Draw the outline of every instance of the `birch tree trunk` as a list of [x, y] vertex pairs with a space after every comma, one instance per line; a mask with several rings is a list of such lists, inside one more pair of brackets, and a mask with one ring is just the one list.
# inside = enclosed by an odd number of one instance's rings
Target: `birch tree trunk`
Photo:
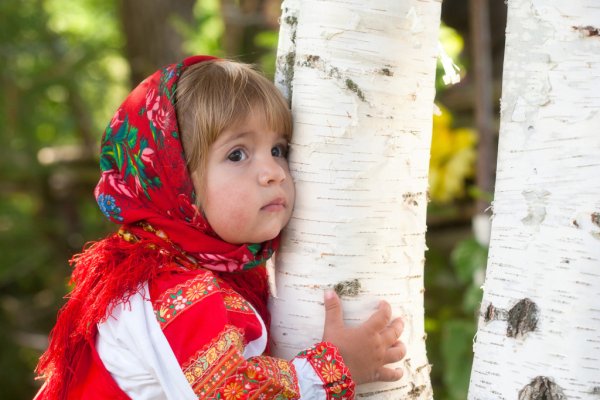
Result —
[[509, 7], [505, 61], [499, 153], [492, 233], [485, 290], [475, 347], [475, 358], [471, 378], [469, 399], [598, 399], [600, 395], [600, 33], [600, 5], [597, 0], [510, 0]]
[[272, 302], [272, 330], [277, 355], [289, 358], [305, 347], [321, 340], [324, 320], [323, 290], [334, 287], [341, 294], [347, 323], [358, 324], [376, 309], [378, 299], [387, 299], [392, 305], [395, 316], [403, 317], [405, 324], [404, 340], [409, 352], [399, 366], [404, 367], [405, 377], [397, 383], [363, 385], [358, 391], [360, 398], [395, 399], [432, 399], [425, 347], [423, 296], [423, 274], [425, 243], [428, 169], [431, 136], [440, 0], [314, 1], [284, 1], [276, 81], [291, 100], [294, 123], [294, 137], [291, 149], [290, 164], [297, 188], [296, 208], [286, 231], [277, 261], [277, 293]]

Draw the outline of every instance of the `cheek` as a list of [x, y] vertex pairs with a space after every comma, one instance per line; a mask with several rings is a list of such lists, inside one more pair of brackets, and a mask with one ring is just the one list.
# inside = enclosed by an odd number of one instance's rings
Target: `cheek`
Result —
[[249, 218], [248, 214], [243, 206], [245, 203], [243, 199], [247, 199], [247, 195], [239, 190], [232, 189], [232, 187], [226, 187], [224, 188], [215, 188], [207, 193], [205, 212], [209, 223], [216, 233], [224, 239], [230, 238], [237, 232], [242, 232], [249, 222]]

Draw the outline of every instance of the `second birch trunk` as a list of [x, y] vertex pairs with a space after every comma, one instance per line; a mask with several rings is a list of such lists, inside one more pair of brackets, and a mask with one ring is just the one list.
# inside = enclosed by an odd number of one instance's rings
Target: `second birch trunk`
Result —
[[597, 0], [511, 0], [509, 4], [497, 177], [488, 267], [468, 399], [554, 399], [598, 399], [600, 394], [600, 54], [600, 7]]

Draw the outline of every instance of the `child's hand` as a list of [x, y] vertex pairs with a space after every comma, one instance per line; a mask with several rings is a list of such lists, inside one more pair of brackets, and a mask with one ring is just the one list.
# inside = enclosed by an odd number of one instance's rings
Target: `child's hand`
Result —
[[406, 355], [406, 348], [399, 338], [403, 330], [403, 323], [400, 317], [390, 322], [391, 316], [391, 308], [388, 302], [382, 301], [377, 311], [373, 313], [367, 321], [356, 327], [345, 327], [343, 320], [341, 302], [335, 291], [326, 291], [325, 296], [325, 307], [326, 311], [323, 341], [328, 341], [337, 346], [356, 384], [378, 381], [393, 381], [398, 380], [402, 377], [403, 371], [384, 367], [384, 365], [401, 360]]

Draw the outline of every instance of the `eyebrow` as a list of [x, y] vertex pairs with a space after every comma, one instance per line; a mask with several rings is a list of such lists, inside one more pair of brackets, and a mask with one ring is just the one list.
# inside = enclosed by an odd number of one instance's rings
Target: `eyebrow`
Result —
[[252, 131], [248, 131], [246, 130], [231, 135], [226, 138], [223, 142], [219, 143], [218, 142], [225, 136], [220, 136], [215, 143], [218, 145], [214, 148], [216, 149], [220, 149], [220, 148], [228, 146], [230, 142], [238, 140], [252, 133]]

